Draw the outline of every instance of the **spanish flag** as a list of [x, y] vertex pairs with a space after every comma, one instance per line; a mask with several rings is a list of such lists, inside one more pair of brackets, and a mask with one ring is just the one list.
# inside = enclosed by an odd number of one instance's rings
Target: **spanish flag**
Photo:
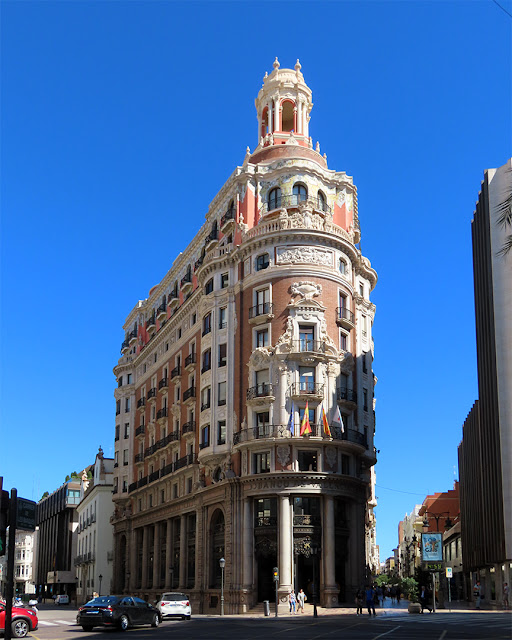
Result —
[[321, 419], [323, 426], [324, 433], [327, 437], [331, 437], [331, 433], [329, 425], [325, 411], [322, 402], [321, 413]]
[[304, 412], [303, 418], [301, 423], [300, 436], [309, 435], [313, 432], [312, 431], [309, 420], [309, 412], [308, 403], [307, 401], [306, 406]]

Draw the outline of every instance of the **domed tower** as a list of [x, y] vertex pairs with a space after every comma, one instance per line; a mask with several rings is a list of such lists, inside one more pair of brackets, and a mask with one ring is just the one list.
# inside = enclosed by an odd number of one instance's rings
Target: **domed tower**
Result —
[[[272, 567], [279, 567], [279, 596], [284, 602], [291, 588], [308, 590], [309, 602], [313, 599], [312, 585], [318, 581], [317, 597], [321, 606], [334, 607], [339, 602], [353, 602], [354, 590], [366, 580], [374, 543], [374, 496], [371, 470], [377, 459], [373, 441], [375, 423], [372, 327], [375, 309], [370, 297], [378, 277], [358, 245], [357, 190], [350, 175], [330, 169], [318, 143], [313, 145], [309, 130], [312, 95], [297, 63], [294, 69], [281, 69], [277, 59], [256, 98], [259, 144], [235, 170], [211, 202], [202, 228], [145, 301], [139, 301], [125, 323], [124, 359], [134, 373], [134, 402], [141, 421], [134, 431], [133, 458], [123, 472], [131, 476], [125, 492], [116, 496], [117, 509], [114, 526], [117, 542], [118, 588], [157, 596], [162, 589], [186, 589], [196, 610], [218, 611], [221, 580], [224, 576], [227, 613], [246, 612], [259, 601], [273, 598]], [[224, 574], [218, 563], [225, 558]], [[162, 560], [151, 565], [151, 556]]]

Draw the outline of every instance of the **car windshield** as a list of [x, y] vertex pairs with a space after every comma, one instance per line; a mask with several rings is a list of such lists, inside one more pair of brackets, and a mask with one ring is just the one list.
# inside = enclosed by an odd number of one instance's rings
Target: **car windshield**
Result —
[[185, 594], [181, 593], [167, 593], [162, 595], [162, 600], [175, 601], [188, 600], [188, 598]]
[[92, 599], [92, 600], [86, 603], [86, 606], [103, 606], [110, 605], [118, 603], [119, 598], [115, 596], [101, 596]]

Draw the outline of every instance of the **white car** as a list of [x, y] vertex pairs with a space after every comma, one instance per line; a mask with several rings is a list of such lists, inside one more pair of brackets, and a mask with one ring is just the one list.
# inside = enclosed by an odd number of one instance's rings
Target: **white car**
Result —
[[191, 607], [189, 599], [187, 595], [181, 592], [170, 592], [168, 593], [164, 593], [156, 605], [161, 615], [162, 619], [173, 617], [180, 617], [189, 620], [191, 617]]
[[64, 604], [69, 604], [70, 602], [69, 595], [65, 594], [60, 594], [59, 596], [58, 594], [55, 600], [55, 604], [59, 605]]

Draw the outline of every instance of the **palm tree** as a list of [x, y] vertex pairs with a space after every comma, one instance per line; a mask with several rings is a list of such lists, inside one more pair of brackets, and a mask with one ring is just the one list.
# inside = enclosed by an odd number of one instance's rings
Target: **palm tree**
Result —
[[[505, 228], [512, 228], [512, 180], [508, 180], [504, 199], [496, 205], [497, 221], [498, 226]], [[512, 234], [509, 234], [506, 238], [503, 246], [499, 251], [497, 255], [500, 256], [505, 256], [508, 252], [512, 250]], [[506, 170], [507, 175], [508, 174], [512, 173], [512, 167], [509, 166]]]

